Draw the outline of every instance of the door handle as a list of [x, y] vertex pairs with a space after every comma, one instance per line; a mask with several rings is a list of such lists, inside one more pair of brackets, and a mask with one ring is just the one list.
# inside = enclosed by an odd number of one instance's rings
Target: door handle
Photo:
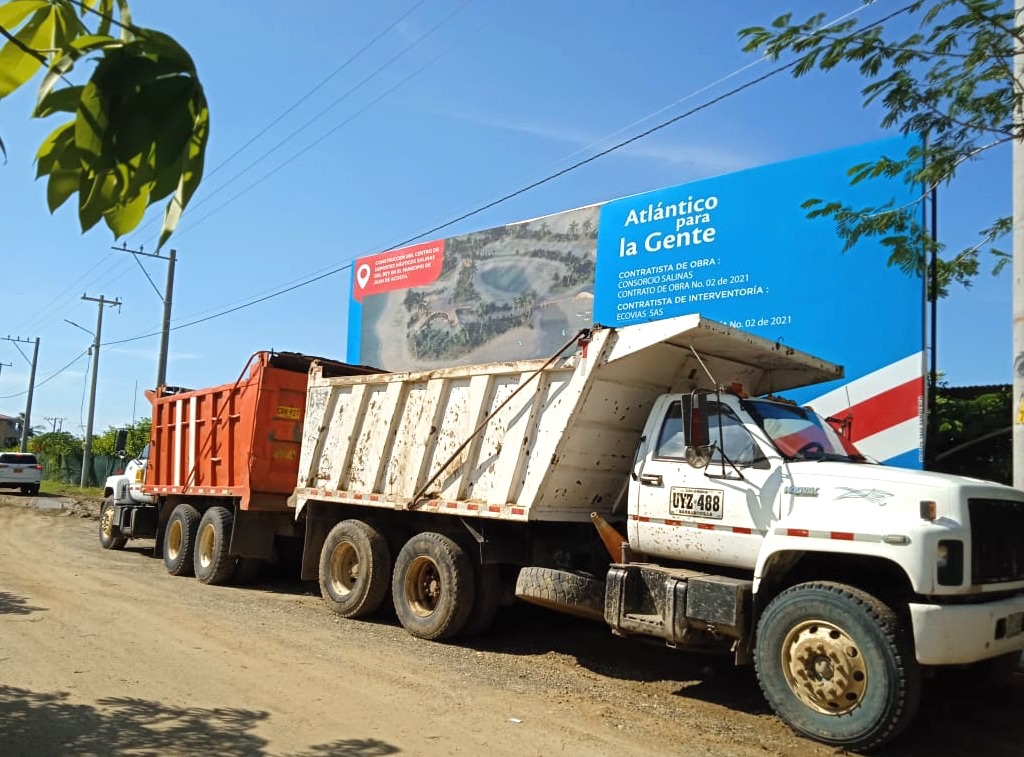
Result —
[[640, 484], [655, 487], [663, 487], [663, 479], [661, 475], [657, 474], [644, 474], [639, 477]]

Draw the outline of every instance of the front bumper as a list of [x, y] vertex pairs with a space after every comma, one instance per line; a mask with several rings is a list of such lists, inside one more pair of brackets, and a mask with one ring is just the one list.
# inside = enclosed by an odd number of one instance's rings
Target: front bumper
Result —
[[1024, 594], [1012, 598], [980, 604], [962, 605], [944, 605], [911, 603], [909, 607], [912, 621], [917, 661], [923, 665], [951, 665], [971, 663], [1024, 649]]

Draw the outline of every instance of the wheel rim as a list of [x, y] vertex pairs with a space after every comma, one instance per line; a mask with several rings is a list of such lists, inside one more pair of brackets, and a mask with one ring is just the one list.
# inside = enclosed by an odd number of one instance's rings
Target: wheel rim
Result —
[[782, 649], [782, 668], [787, 684], [800, 701], [817, 712], [832, 715], [845, 715], [861, 705], [868, 683], [868, 672], [866, 662], [856, 641], [843, 629], [835, 624], [820, 620], [808, 620], [794, 627], [786, 637]]
[[337, 597], [346, 597], [354, 590], [359, 578], [360, 562], [354, 545], [349, 542], [341, 542], [332, 550], [329, 568], [329, 580], [332, 591]]
[[101, 519], [101, 527], [104, 538], [109, 540], [113, 538], [113, 522], [112, 507], [108, 506], [104, 508]]
[[183, 538], [181, 522], [176, 520], [171, 524], [167, 538], [167, 553], [171, 560], [177, 560], [181, 552]]
[[406, 601], [413, 613], [420, 617], [428, 617], [436, 610], [439, 603], [442, 591], [441, 577], [437, 564], [427, 556], [418, 556], [411, 563], [406, 573], [404, 585]]
[[207, 569], [213, 561], [214, 555], [214, 548], [216, 536], [214, 528], [212, 524], [208, 524], [201, 530], [197, 546], [197, 552], [200, 566]]

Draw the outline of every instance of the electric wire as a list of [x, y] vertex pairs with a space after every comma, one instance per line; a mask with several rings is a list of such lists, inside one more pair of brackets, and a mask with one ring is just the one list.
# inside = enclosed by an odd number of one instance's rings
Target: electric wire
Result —
[[[60, 375], [65, 371], [69, 369], [76, 363], [88, 354], [88, 350], [85, 350], [61, 368], [54, 372], [44, 379], [35, 383], [35, 388], [37, 389], [43, 386], [53, 379]], [[0, 399], [9, 399], [24, 396], [28, 394], [28, 389], [18, 393], [7, 395], [0, 395]]]
[[393, 30], [421, 6], [427, 0], [420, 0], [416, 3], [336, 68], [239, 147], [235, 151], [207, 173], [204, 178], [208, 179], [216, 173], [286, 117], [350, 65], [372, 46]]
[[[286, 136], [220, 185], [197, 199], [190, 207], [194, 210], [207, 202], [250, 171], [311, 126], [400, 59], [466, 8], [474, 0], [464, 0], [464, 2], [378, 67], [372, 72]], [[159, 220], [161, 216], [153, 216], [132, 234], [136, 237]], [[279, 121], [306, 98], [304, 97], [257, 135], [257, 138]], [[240, 148], [211, 172], [210, 176], [238, 154], [244, 148]], [[375, 41], [400, 22], [404, 16], [373, 40]], [[311, 94], [333, 77], [333, 74], [307, 94]], [[255, 137], [245, 144], [251, 144]], [[343, 123], [351, 122], [351, 117]], [[349, 60], [354, 60], [358, 53]]]
[[[181, 230], [177, 235], [179, 239], [213, 215], [228, 206], [241, 197], [270, 178], [334, 134], [362, 114], [419, 75], [462, 43], [468, 37], [464, 37], [430, 59], [342, 121], [314, 140], [253, 182], [248, 185], [227, 200]], [[485, 24], [481, 24], [473, 32], [477, 31]], [[468, 0], [460, 8], [472, 1]], [[258, 160], [249, 166], [257, 165]], [[490, 20], [491, 16], [485, 22]]]

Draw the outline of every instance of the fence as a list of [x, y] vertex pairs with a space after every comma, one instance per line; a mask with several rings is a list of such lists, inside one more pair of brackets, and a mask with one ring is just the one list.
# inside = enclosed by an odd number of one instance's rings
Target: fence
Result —
[[[81, 454], [55, 455], [41, 453], [35, 453], [43, 468], [43, 478], [64, 483], [77, 484], [81, 483], [82, 463]], [[100, 486], [105, 482], [106, 478], [122, 468], [122, 462], [119, 457], [107, 455], [94, 455], [91, 460], [89, 485]]]

